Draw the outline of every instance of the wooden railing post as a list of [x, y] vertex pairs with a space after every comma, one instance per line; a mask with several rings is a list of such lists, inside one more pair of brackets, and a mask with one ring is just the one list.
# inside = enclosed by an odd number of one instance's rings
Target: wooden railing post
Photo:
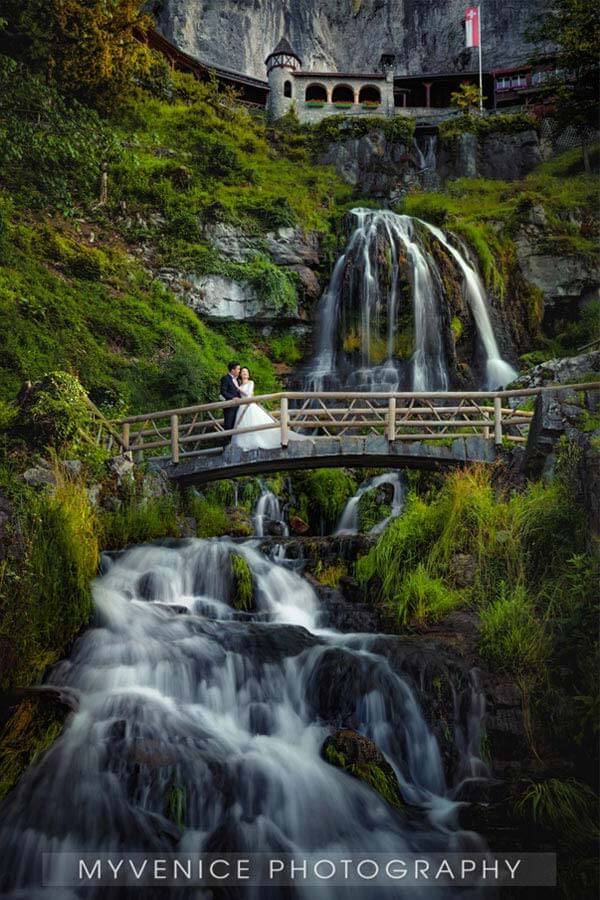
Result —
[[173, 414], [170, 418], [171, 428], [171, 458], [173, 463], [179, 463], [179, 418], [177, 414]]
[[289, 442], [288, 429], [289, 425], [288, 418], [288, 397], [282, 397], [280, 403], [280, 419], [281, 441], [281, 447], [287, 447]]
[[124, 422], [122, 425], [122, 432], [123, 452], [129, 452], [130, 432], [130, 426], [129, 422]]
[[389, 443], [395, 441], [396, 433], [396, 397], [389, 397], [388, 412], [387, 435]]
[[494, 442], [496, 446], [501, 446], [503, 438], [502, 433], [502, 401], [500, 397], [494, 397]]

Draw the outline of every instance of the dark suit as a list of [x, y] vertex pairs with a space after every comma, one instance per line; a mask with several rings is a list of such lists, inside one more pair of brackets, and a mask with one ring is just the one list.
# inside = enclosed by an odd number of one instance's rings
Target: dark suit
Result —
[[[226, 400], [230, 400], [244, 397], [229, 373], [221, 378], [220, 385], [220, 394]], [[224, 426], [225, 430], [229, 430], [233, 429], [238, 410], [237, 406], [224, 409]], [[230, 436], [228, 436], [226, 441], [230, 441]]]

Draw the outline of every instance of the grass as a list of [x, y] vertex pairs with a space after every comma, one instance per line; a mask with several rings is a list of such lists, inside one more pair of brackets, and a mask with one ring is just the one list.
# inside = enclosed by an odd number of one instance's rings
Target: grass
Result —
[[253, 577], [251, 569], [246, 559], [235, 553], [230, 556], [231, 561], [233, 581], [232, 604], [236, 610], [248, 611], [253, 607], [254, 589]]
[[99, 515], [99, 531], [101, 544], [104, 550], [120, 549], [129, 545], [144, 543], [168, 536], [178, 537], [180, 533], [176, 501], [172, 495], [162, 498], [149, 498], [144, 500], [133, 498], [114, 511], [102, 511]]
[[208, 538], [227, 534], [229, 530], [229, 519], [222, 505], [217, 501], [212, 501], [208, 498], [202, 495], [193, 495], [189, 498], [188, 505], [188, 512], [196, 520], [196, 533], [198, 538]]

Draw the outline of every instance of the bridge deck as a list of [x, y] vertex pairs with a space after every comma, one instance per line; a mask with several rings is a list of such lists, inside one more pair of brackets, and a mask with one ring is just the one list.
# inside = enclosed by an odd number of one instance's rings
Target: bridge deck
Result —
[[[333, 392], [290, 392], [211, 403], [132, 416], [115, 422], [100, 421], [99, 428], [126, 453], [132, 453], [136, 461], [146, 455], [151, 466], [165, 470], [170, 478], [183, 485], [281, 470], [340, 466], [357, 467], [407, 467], [436, 468], [461, 465], [470, 462], [493, 463], [501, 446], [526, 442], [532, 418], [531, 399], [538, 405], [546, 391], [598, 391], [597, 381], [584, 384], [501, 391], [390, 393]], [[224, 411], [257, 402], [271, 413], [261, 426], [225, 429]], [[258, 431], [275, 435], [274, 448], [246, 450], [223, 444], [234, 435], [247, 435]], [[310, 439], [295, 440], [295, 432]]]
[[315, 441], [291, 441], [286, 448], [242, 450], [228, 445], [224, 450], [199, 454], [175, 464], [168, 458], [154, 458], [149, 461], [153, 468], [160, 468], [175, 482], [182, 486], [190, 486], [223, 479], [272, 473], [278, 471], [331, 467], [368, 468], [408, 468], [437, 469], [463, 465], [469, 462], [493, 463], [497, 457], [497, 451], [493, 443], [481, 437], [458, 438], [446, 444], [398, 441], [390, 443], [384, 436], [373, 435], [364, 437], [321, 438]]

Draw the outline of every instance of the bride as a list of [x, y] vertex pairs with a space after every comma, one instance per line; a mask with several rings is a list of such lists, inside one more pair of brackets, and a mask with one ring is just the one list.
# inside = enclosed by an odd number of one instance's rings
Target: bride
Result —
[[[231, 445], [239, 447], [244, 450], [260, 448], [273, 449], [281, 446], [279, 424], [263, 407], [256, 403], [240, 405], [235, 422], [235, 429], [257, 427], [263, 425], [277, 425], [275, 427], [261, 431], [233, 435]], [[254, 393], [254, 383], [250, 377], [250, 373], [248, 367], [242, 367], [239, 376], [239, 390], [245, 397], [252, 397]], [[307, 437], [289, 430], [289, 440], [311, 440]]]

